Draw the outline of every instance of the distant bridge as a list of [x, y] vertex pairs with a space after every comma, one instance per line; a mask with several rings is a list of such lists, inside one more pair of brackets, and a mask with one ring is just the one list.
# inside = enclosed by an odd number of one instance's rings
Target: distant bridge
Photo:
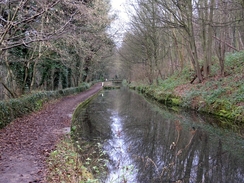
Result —
[[107, 81], [112, 81], [112, 83], [122, 83], [123, 80], [119, 79], [112, 79]]
[[104, 82], [104, 86], [116, 86], [121, 85], [123, 80], [119, 79], [112, 79], [108, 80]]

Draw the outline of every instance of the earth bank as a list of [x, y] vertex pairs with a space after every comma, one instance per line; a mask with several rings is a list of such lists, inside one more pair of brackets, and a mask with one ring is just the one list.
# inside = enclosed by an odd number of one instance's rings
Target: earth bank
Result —
[[[199, 84], [195, 85], [187, 84], [183, 84], [185, 85], [180, 85], [174, 88], [170, 91], [166, 91], [162, 89], [159, 85], [158, 87], [152, 86], [130, 86], [130, 88], [136, 90], [146, 96], [162, 104], [165, 104], [171, 106], [178, 106], [195, 110], [201, 112], [215, 115], [224, 118], [232, 120], [234, 122], [244, 122], [244, 103], [243, 99], [244, 91], [239, 102], [235, 103], [231, 103], [230, 98], [235, 96], [231, 96], [224, 98], [225, 89], [219, 89], [212, 90], [208, 91], [201, 91], [201, 89], [206, 84]], [[212, 94], [210, 92], [214, 94], [219, 92], [221, 90], [221, 92], [211, 99]], [[240, 86], [244, 89], [244, 85]], [[223, 95], [222, 97], [217, 96], [219, 95]], [[207, 97], [204, 96], [209, 96]]]

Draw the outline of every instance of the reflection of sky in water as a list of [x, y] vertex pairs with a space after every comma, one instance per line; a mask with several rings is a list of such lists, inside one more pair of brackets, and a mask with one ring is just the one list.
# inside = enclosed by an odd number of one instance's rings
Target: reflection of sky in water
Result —
[[[105, 140], [104, 147], [108, 154], [110, 161], [108, 166], [109, 170], [107, 179], [102, 181], [108, 183], [120, 183], [124, 182], [137, 183], [150, 183], [173, 182], [179, 181], [188, 182], [194, 182], [237, 183], [244, 182], [244, 160], [243, 156], [244, 150], [244, 141], [235, 135], [226, 131], [208, 124], [203, 121], [209, 121], [213, 123], [213, 118], [206, 117], [184, 112], [172, 112], [165, 108], [159, 108], [147, 102], [140, 96], [127, 90], [115, 90], [111, 91], [105, 91], [103, 96], [97, 98], [91, 102], [85, 111], [85, 116], [84, 121], [81, 126], [83, 130], [82, 135], [89, 135], [95, 138], [100, 138]], [[173, 141], [176, 145], [174, 149], [169, 149]], [[179, 155], [177, 155], [179, 151], [183, 152]], [[196, 130], [192, 132], [193, 126]]]
[[112, 133], [111, 137], [107, 142], [104, 147], [108, 154], [111, 161], [112, 161], [109, 165], [109, 169], [110, 173], [108, 178], [107, 178], [106, 182], [120, 183], [121, 182], [135, 182], [136, 179], [135, 174], [136, 170], [133, 166], [131, 158], [127, 152], [127, 147], [125, 144], [123, 129], [122, 123], [123, 119], [119, 116], [117, 112], [112, 112], [112, 116], [110, 117], [111, 123], [111, 129]]

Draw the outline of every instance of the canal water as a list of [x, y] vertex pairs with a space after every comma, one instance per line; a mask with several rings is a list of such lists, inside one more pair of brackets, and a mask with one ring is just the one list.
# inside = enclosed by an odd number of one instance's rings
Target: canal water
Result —
[[108, 158], [107, 166], [109, 171], [106, 176], [101, 178], [100, 182], [111, 183], [146, 183], [167, 182], [218, 183], [240, 183], [244, 182], [244, 139], [240, 133], [221, 128], [214, 124], [218, 123], [215, 118], [207, 116], [202, 116], [194, 112], [179, 111], [177, 108], [173, 110], [156, 104], [147, 100], [135, 92], [123, 88], [119, 90], [104, 90], [86, 106], [81, 109], [75, 117], [75, 124], [76, 130], [81, 139], [86, 139], [91, 141], [95, 139], [99, 141]]

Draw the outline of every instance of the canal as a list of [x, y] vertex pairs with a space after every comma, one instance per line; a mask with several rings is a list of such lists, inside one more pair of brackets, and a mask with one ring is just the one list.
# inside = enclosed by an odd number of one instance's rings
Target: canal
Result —
[[108, 160], [106, 166], [108, 168], [106, 176], [101, 177], [100, 182], [111, 183], [134, 183], [179, 182], [231, 183], [239, 183], [244, 182], [244, 140], [241, 130], [235, 129], [235, 131], [224, 129], [217, 126], [218, 121], [214, 117], [201, 115], [192, 111], [173, 110], [147, 100], [135, 92], [131, 91], [126, 88], [122, 88], [118, 90], [105, 90], [99, 93], [90, 103], [76, 111], [72, 126], [75, 126], [75, 134], [77, 138], [77, 142], [86, 140], [98, 142], [105, 153]]

